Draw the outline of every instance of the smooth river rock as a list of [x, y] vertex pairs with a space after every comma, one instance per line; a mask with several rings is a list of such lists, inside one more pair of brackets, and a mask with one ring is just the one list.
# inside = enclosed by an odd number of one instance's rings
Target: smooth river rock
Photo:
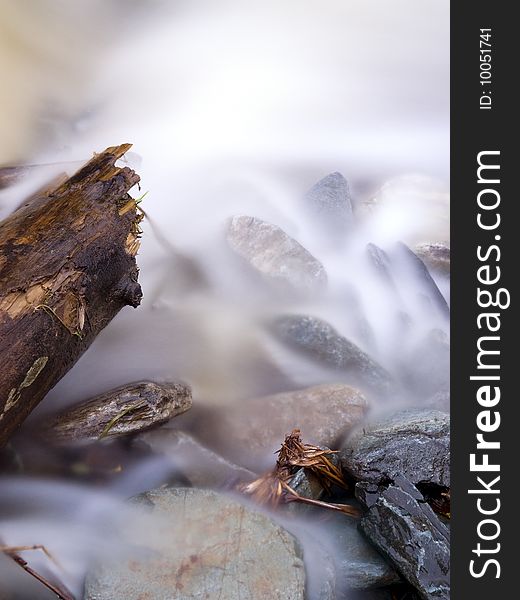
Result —
[[404, 243], [399, 242], [395, 245], [394, 260], [400, 263], [401, 267], [411, 275], [423, 290], [425, 296], [442, 316], [449, 319], [450, 311], [449, 306], [423, 261]]
[[450, 418], [448, 414], [439, 411], [427, 409], [407, 409], [356, 430], [342, 445], [340, 456], [345, 470], [358, 480], [379, 484], [393, 480], [399, 475], [403, 475], [414, 484], [427, 483], [450, 487]]
[[254, 471], [258, 471], [273, 467], [276, 459], [274, 452], [279, 449], [286, 436], [294, 429], [300, 428], [303, 442], [333, 448], [340, 437], [363, 418], [367, 408], [367, 403], [361, 392], [354, 388], [343, 384], [324, 384], [299, 390], [272, 395], [244, 401], [242, 403], [224, 407], [220, 406], [212, 413], [194, 423], [194, 432], [197, 437], [231, 460]]
[[420, 492], [403, 477], [397, 477], [395, 485], [389, 486], [379, 497], [360, 522], [360, 529], [369, 539], [390, 561], [400, 573], [417, 591], [423, 600], [448, 600], [450, 596], [450, 552], [449, 531], [425, 501]]
[[322, 290], [326, 286], [327, 276], [323, 265], [299, 243], [275, 225], [254, 217], [246, 216], [236, 216], [231, 219], [227, 233], [227, 240], [231, 248], [246, 261], [252, 267], [267, 279], [284, 287], [301, 292], [310, 292]]
[[342, 174], [338, 172], [333, 172], [318, 181], [305, 195], [305, 204], [310, 214], [313, 218], [313, 223], [317, 225], [322, 229], [323, 233], [329, 234], [338, 234], [343, 232], [351, 223], [353, 219], [353, 214], [352, 201], [348, 182]]
[[392, 378], [386, 370], [355, 344], [337, 332], [335, 328], [325, 321], [316, 317], [304, 315], [286, 315], [275, 319], [272, 325], [272, 330], [277, 338], [290, 347], [329, 368], [348, 373], [353, 379], [361, 384], [365, 384], [384, 392], [390, 391], [392, 384]]
[[100, 560], [87, 576], [84, 600], [257, 600], [261, 598], [274, 598], [282, 600], [303, 600], [305, 592], [305, 572], [300, 549], [294, 537], [266, 516], [247, 507], [230, 498], [211, 491], [188, 488], [164, 488], [147, 492], [133, 500], [144, 514], [126, 525], [121, 533], [121, 546], [127, 550], [124, 557]]
[[425, 264], [431, 270], [449, 277], [450, 275], [450, 248], [448, 245], [441, 243], [421, 243], [414, 248], [417, 255]]
[[144, 444], [155, 453], [164, 455], [171, 460], [173, 466], [181, 471], [182, 473], [193, 486], [199, 488], [215, 488], [230, 487], [240, 482], [251, 481], [256, 478], [256, 474], [227, 460], [203, 445], [192, 436], [184, 431], [166, 428], [160, 428], [141, 434], [137, 441]]

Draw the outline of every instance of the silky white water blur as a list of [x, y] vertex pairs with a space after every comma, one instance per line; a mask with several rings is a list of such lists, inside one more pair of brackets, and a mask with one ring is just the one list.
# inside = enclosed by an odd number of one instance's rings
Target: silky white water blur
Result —
[[[240, 402], [248, 397], [333, 380], [331, 373], [283, 348], [265, 332], [264, 319], [287, 312], [314, 314], [328, 321], [394, 373], [430, 330], [448, 326], [437, 314], [423, 317], [414, 287], [400, 290], [414, 327], [405, 335], [399, 328], [400, 301], [388, 294], [367, 262], [365, 248], [369, 241], [389, 250], [396, 241], [419, 242], [449, 241], [449, 2], [445, 0], [286, 1], [214, 0], [187, 1], [67, 0], [0, 0], [0, 70], [3, 76], [0, 103], [0, 164], [55, 163], [58, 174], [64, 161], [83, 160], [108, 146], [130, 141], [141, 160], [136, 168], [142, 179], [143, 207], [151, 219], [143, 221], [143, 242], [138, 261], [145, 300], [139, 310], [125, 308], [98, 337], [90, 349], [45, 399], [33, 417], [136, 379], [182, 379], [192, 385], [194, 405]], [[227, 219], [236, 214], [250, 214], [277, 224], [323, 262], [329, 277], [329, 287], [320, 301], [273, 297], [242, 275], [223, 239]], [[10, 482], [15, 497], [37, 496], [44, 512], [36, 521], [4, 520], [7, 543], [46, 543], [62, 561], [72, 552], [70, 584], [78, 588], [87, 559], [103, 538], [103, 531], [91, 525], [91, 507], [105, 507], [107, 516], [117, 512], [116, 500], [82, 489], [55, 489], [79, 509], [66, 520], [78, 527], [67, 531], [49, 512], [56, 501], [53, 485]], [[303, 209], [302, 196], [318, 179], [333, 171], [341, 171], [349, 181], [355, 203], [357, 226], [338, 248], [321, 239]], [[163, 466], [145, 464], [127, 473], [114, 492], [124, 496], [159, 482]], [[31, 179], [0, 193], [0, 216], [4, 216], [43, 181]], [[362, 338], [347, 298], [353, 293], [375, 336], [373, 346]], [[195, 282], [181, 272], [178, 253], [191, 260], [202, 277]], [[441, 277], [438, 282], [446, 296], [450, 283]]]

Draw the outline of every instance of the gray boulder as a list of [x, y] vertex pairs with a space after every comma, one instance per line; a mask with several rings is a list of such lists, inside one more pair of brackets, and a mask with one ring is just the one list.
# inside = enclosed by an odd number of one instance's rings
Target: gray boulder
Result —
[[415, 250], [417, 254], [430, 270], [449, 277], [450, 275], [450, 248], [448, 245], [441, 243], [424, 243], [416, 246]]
[[283, 288], [287, 288], [300, 292], [313, 292], [322, 290], [326, 286], [327, 276], [323, 265], [299, 243], [277, 226], [257, 218], [246, 216], [236, 216], [231, 219], [227, 233], [227, 240], [230, 247], [267, 280], [278, 284]]
[[168, 428], [161, 428], [138, 435], [137, 441], [142, 443], [155, 453], [168, 457], [174, 467], [180, 470], [192, 486], [199, 488], [216, 488], [229, 487], [241, 482], [250, 481], [256, 478], [256, 474], [225, 459], [203, 445], [191, 435], [182, 431]]
[[448, 414], [439, 411], [427, 409], [407, 409], [357, 430], [344, 443], [340, 452], [343, 468], [358, 480], [379, 484], [393, 480], [399, 475], [403, 475], [414, 484], [429, 483], [450, 487], [450, 418]]
[[392, 378], [386, 370], [355, 344], [337, 332], [337, 330], [328, 323], [316, 317], [304, 315], [286, 315], [276, 319], [272, 325], [272, 329], [276, 337], [290, 347], [329, 368], [344, 372], [350, 375], [361, 384], [365, 384], [385, 392], [389, 391], [392, 386]]
[[274, 452], [279, 449], [286, 436], [294, 429], [299, 428], [304, 442], [333, 448], [338, 439], [362, 419], [366, 412], [367, 404], [363, 395], [356, 389], [344, 384], [324, 384], [299, 390], [252, 399], [241, 403], [219, 408], [193, 425], [196, 436], [227, 458], [254, 471], [259, 471], [274, 466], [275, 459]]
[[100, 560], [87, 576], [84, 600], [152, 600], [198, 599], [256, 600], [260, 598], [275, 598], [283, 600], [304, 600], [305, 573], [300, 549], [292, 535], [264, 515], [240, 504], [235, 500], [211, 491], [186, 488], [152, 490], [134, 499], [139, 514], [120, 534], [124, 555]]
[[353, 219], [353, 212], [352, 201], [348, 182], [342, 174], [338, 172], [333, 172], [321, 179], [309, 190], [305, 196], [305, 204], [315, 223], [323, 229], [324, 233], [331, 234], [340, 233], [346, 229], [351, 223]]

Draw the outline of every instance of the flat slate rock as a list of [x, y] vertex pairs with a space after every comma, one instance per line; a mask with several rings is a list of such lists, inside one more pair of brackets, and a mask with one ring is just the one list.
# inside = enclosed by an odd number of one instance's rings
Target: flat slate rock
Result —
[[160, 428], [139, 435], [137, 441], [143, 443], [155, 453], [164, 455], [169, 458], [174, 466], [179, 469], [193, 486], [199, 488], [214, 488], [230, 487], [240, 482], [251, 481], [256, 478], [256, 474], [227, 460], [203, 445], [191, 435], [180, 430], [165, 428]]
[[257, 271], [263, 276], [272, 282], [280, 284], [284, 287], [303, 292], [312, 292], [324, 289], [327, 283], [327, 276], [323, 265], [298, 242], [277, 226], [254, 217], [246, 216], [236, 216], [231, 219], [227, 233], [227, 240], [230, 247]]
[[188, 488], [165, 488], [151, 491], [136, 497], [134, 501], [144, 514], [127, 525], [121, 533], [126, 550], [125, 558], [103, 560], [87, 575], [84, 600], [223, 600], [257, 600], [261, 598], [274, 598], [282, 600], [303, 600], [305, 593], [305, 572], [299, 547], [294, 537], [263, 514], [246, 507], [232, 499], [211, 491]]
[[449, 530], [439, 519], [415, 487], [403, 478], [397, 478], [396, 485], [389, 486], [379, 497], [360, 522], [360, 529], [370, 540], [390, 561], [401, 574], [417, 591], [424, 600], [450, 600], [450, 581], [449, 577], [450, 563]]
[[343, 443], [340, 455], [344, 469], [358, 480], [376, 483], [385, 483], [401, 474], [414, 484], [427, 483], [450, 487], [450, 418], [448, 414], [439, 411], [427, 409], [407, 409], [394, 414], [390, 417], [365, 426], [357, 430]]
[[365, 384], [387, 393], [392, 387], [392, 377], [385, 369], [355, 344], [337, 332], [335, 328], [325, 321], [314, 316], [302, 315], [286, 315], [275, 319], [271, 326], [276, 337], [288, 346], [329, 368], [348, 373], [361, 384]]
[[304, 442], [332, 448], [341, 437], [363, 418], [367, 408], [367, 403], [362, 393], [356, 389], [344, 384], [323, 384], [302, 389], [243, 401], [239, 404], [224, 407], [220, 406], [212, 413], [194, 423], [194, 433], [198, 438], [216, 451], [233, 461], [254, 471], [260, 471], [274, 466], [275, 458], [274, 452], [279, 449], [286, 436], [294, 429], [299, 428]]
[[329, 174], [317, 182], [305, 195], [305, 204], [309, 212], [314, 218], [314, 223], [319, 225], [325, 232], [330, 234], [339, 233], [345, 230], [351, 223], [353, 219], [353, 212], [352, 201], [348, 182], [342, 174], [338, 172], [334, 172]]

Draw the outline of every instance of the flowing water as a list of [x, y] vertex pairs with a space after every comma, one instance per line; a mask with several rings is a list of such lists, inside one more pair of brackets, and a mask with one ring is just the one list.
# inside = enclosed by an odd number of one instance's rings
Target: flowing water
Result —
[[[367, 259], [366, 245], [371, 242], [392, 253], [395, 242], [449, 242], [448, 2], [369, 1], [202, 2], [54, 2], [51, 10], [36, 2], [3, 0], [0, 24], [0, 61], [5, 85], [0, 113], [0, 163], [56, 164], [0, 194], [1, 217], [53, 173], [77, 168], [71, 161], [88, 159], [92, 151], [131, 140], [135, 147], [127, 159], [141, 176], [146, 214], [142, 247], [138, 257], [145, 300], [139, 310], [124, 309], [29, 419], [27, 430], [45, 414], [118, 385], [141, 379], [182, 379], [193, 387], [194, 408], [242, 402], [251, 397], [338, 380], [338, 376], [288, 351], [270, 337], [263, 324], [273, 316], [293, 311], [322, 317], [385, 366], [399, 382], [399, 390], [389, 399], [372, 398], [372, 411], [428, 402], [428, 368], [430, 347], [424, 341], [433, 329], [449, 333], [446, 317], [424, 304], [424, 285], [396, 259], [397, 293], [391, 293]], [[78, 593], [88, 561], [110, 542], [104, 534], [106, 524], [120, 518], [124, 498], [167, 481], [173, 469], [164, 459], [125, 453], [101, 465], [102, 477], [70, 477], [47, 448], [32, 441], [30, 454], [37, 466], [24, 465], [26, 474], [2, 479], [0, 535], [8, 545], [45, 544], [62, 565], [61, 580]], [[279, 225], [322, 262], [330, 278], [326, 292], [313, 299], [276, 295], [248, 276], [227, 247], [224, 236], [227, 221], [235, 214], [253, 215]], [[339, 170], [349, 179], [356, 210], [356, 225], [341, 243], [332, 244], [303, 210], [302, 196], [321, 176]], [[35, 567], [55, 569], [44, 557], [29, 554]], [[436, 282], [449, 302], [449, 279], [439, 275]], [[414, 368], [422, 381], [409, 384]], [[398, 318], [406, 312], [408, 327]]]

